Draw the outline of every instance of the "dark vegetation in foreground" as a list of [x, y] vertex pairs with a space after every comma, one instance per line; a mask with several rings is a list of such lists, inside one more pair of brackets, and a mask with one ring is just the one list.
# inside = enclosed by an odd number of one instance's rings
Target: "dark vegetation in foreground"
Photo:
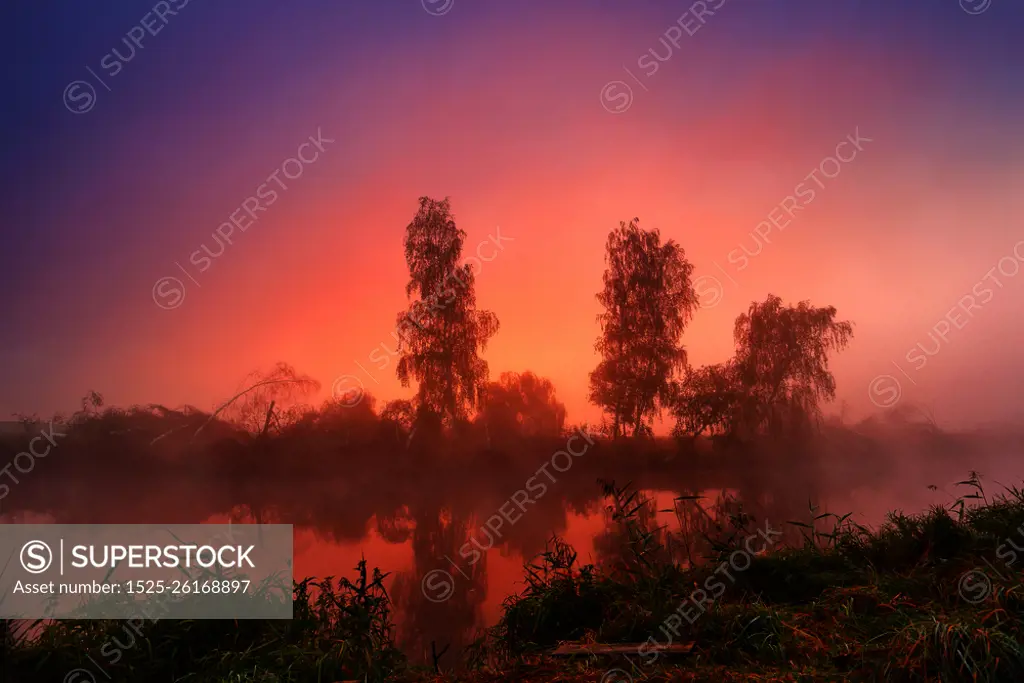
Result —
[[[780, 524], [801, 529], [803, 545], [768, 545], [759, 531], [779, 524], [749, 517], [739, 504], [724, 503], [716, 515], [681, 515], [678, 533], [655, 525], [653, 504], [641, 494], [605, 484], [605, 494], [616, 525], [617, 555], [601, 566], [580, 566], [573, 549], [557, 537], [527, 570], [527, 588], [507, 601], [499, 624], [480, 635], [459, 672], [409, 666], [394, 644], [389, 598], [383, 587], [384, 576], [360, 563], [355, 580], [307, 580], [295, 584], [293, 621], [147, 621], [135, 634], [122, 622], [61, 622], [44, 626], [35, 640], [7, 634], [6, 659], [12, 681], [62, 681], [73, 668], [95, 669], [91, 662], [116, 647], [120, 655], [109, 667], [114, 680], [231, 682], [310, 681], [599, 681], [607, 670], [622, 669], [635, 680], [1014, 681], [1024, 680], [1024, 587], [1015, 550], [1024, 526], [1024, 490], [1012, 488], [989, 499], [976, 475], [961, 484], [972, 489], [953, 505], [910, 516], [894, 512], [880, 529], [870, 530], [812, 508], [807, 521], [788, 520]], [[628, 655], [552, 657], [550, 651], [565, 642], [638, 644]], [[658, 652], [659, 645], [693, 644], [687, 655]], [[706, 600], [694, 592], [706, 588]], [[704, 557], [691, 556], [698, 546]]]

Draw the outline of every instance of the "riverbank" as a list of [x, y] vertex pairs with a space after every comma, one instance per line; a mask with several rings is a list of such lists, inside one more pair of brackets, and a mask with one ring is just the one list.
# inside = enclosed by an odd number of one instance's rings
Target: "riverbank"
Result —
[[[410, 666], [396, 646], [384, 576], [361, 565], [355, 577], [330, 583], [307, 580], [295, 585], [295, 618], [288, 622], [159, 622], [142, 624], [133, 634], [123, 622], [64, 622], [45, 627], [37, 640], [7, 643], [8, 680], [61, 681], [78, 668], [92, 673], [69, 682], [97, 680], [231, 682], [383, 680], [406, 681], [604, 681], [873, 681], [1018, 681], [1024, 678], [1024, 585], [1018, 548], [1024, 548], [1024, 492], [1014, 488], [990, 497], [972, 476], [956, 504], [910, 516], [895, 512], [881, 528], [869, 530], [828, 514], [811, 521], [755, 520], [737, 506], [705, 520], [698, 532], [704, 543], [700, 561], [678, 562], [686, 537], [652, 526], [649, 506], [638, 494], [608, 485], [605, 492], [617, 527], [615, 560], [600, 567], [581, 566], [572, 548], [557, 540], [526, 571], [526, 589], [507, 600], [501, 622], [478, 638], [460, 674]], [[804, 543], [796, 547], [777, 544], [783, 526], [800, 528]], [[615, 654], [593, 654], [599, 644], [631, 644]], [[553, 654], [566, 641], [583, 645], [575, 656]]]

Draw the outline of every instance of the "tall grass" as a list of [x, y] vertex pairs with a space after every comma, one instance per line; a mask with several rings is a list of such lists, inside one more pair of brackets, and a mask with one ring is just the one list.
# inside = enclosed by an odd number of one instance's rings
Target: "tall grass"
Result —
[[376, 569], [368, 571], [365, 559], [357, 566], [355, 579], [328, 577], [320, 581], [310, 578], [294, 583], [292, 620], [149, 620], [135, 626], [120, 620], [63, 620], [46, 623], [36, 622], [23, 636], [9, 643], [7, 666], [16, 680], [61, 681], [70, 671], [80, 668], [121, 681], [304, 681], [330, 683], [340, 680], [383, 681], [406, 668], [405, 658], [394, 646], [390, 602], [382, 582], [387, 576]]

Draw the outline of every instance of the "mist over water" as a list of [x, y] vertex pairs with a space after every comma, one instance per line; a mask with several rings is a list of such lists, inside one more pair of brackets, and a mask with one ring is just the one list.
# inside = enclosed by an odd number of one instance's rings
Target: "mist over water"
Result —
[[[431, 650], [449, 646], [453, 661], [483, 628], [495, 625], [506, 597], [523, 589], [524, 570], [557, 536], [575, 549], [579, 563], [600, 565], [616, 557], [622, 529], [613, 521], [602, 481], [640, 492], [653, 502], [644, 523], [651, 529], [663, 525], [679, 538], [677, 562], [700, 561], [700, 519], [721, 518], [739, 508], [784, 533], [784, 543], [801, 543], [797, 523], [822, 513], [851, 514], [856, 523], [877, 527], [891, 510], [920, 513], [932, 505], [950, 505], [970, 491], [954, 484], [979, 471], [988, 496], [1024, 479], [1024, 463], [1016, 456], [1024, 442], [1024, 430], [991, 428], [969, 432], [944, 431], [927, 422], [899, 413], [852, 425], [828, 421], [814, 437], [802, 442], [758, 444], [734, 451], [702, 440], [691, 443], [660, 440], [623, 444], [598, 440], [563, 472], [552, 471], [544, 492], [512, 500], [565, 440], [537, 439], [496, 447], [473, 458], [456, 450], [410, 453], [401, 448], [337, 451], [330, 458], [311, 446], [302, 457], [282, 458], [295, 444], [279, 443], [233, 452], [220, 436], [153, 440], [152, 435], [166, 432], [164, 420], [123, 433], [117, 446], [100, 446], [81, 424], [0, 502], [0, 521], [71, 523], [287, 523], [295, 525], [295, 578], [351, 575], [360, 558], [390, 574], [385, 583], [394, 604], [400, 645], [414, 660], [430, 662]], [[700, 502], [675, 499], [702, 495]]]

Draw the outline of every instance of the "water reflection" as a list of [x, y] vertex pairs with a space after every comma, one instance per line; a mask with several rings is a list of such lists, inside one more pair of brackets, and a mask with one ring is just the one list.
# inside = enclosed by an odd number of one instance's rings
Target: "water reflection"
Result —
[[471, 537], [474, 518], [449, 510], [433, 508], [413, 511], [414, 525], [410, 540], [413, 551], [413, 567], [397, 574], [392, 589], [392, 595], [398, 615], [399, 647], [418, 661], [432, 661], [433, 654], [450, 648], [460, 653], [471, 640], [482, 623], [481, 607], [487, 595], [487, 554], [483, 553], [476, 562], [458, 562], [459, 550]]
[[[879, 511], [903, 505], [916, 510], [931, 502], [943, 502], [941, 491], [931, 501], [921, 496], [929, 483], [941, 484], [963, 478], [965, 471], [960, 458], [935, 459], [908, 475], [898, 461], [847, 440], [828, 457], [794, 453], [771, 453], [740, 458], [680, 457], [670, 449], [632, 450], [628, 457], [600, 445], [551, 484], [546, 494], [516, 508], [508, 501], [556, 447], [541, 444], [512, 458], [492, 453], [490, 461], [403, 454], [404, 460], [364, 453], [336, 466], [346, 474], [301, 474], [294, 458], [282, 453], [246, 469], [180, 467], [170, 460], [157, 471], [129, 467], [101, 472], [75, 463], [62, 470], [43, 471], [1, 501], [0, 517], [6, 522], [121, 523], [275, 522], [295, 524], [295, 576], [349, 576], [361, 557], [390, 575], [386, 584], [393, 602], [400, 646], [416, 661], [431, 663], [435, 655], [442, 656], [442, 666], [452, 666], [481, 629], [497, 622], [504, 598], [522, 589], [523, 564], [544, 551], [553, 537], [563, 538], [576, 550], [580, 564], [592, 563], [613, 571], [628, 571], [637, 553], [625, 552], [633, 539], [619, 522], [622, 511], [604, 494], [607, 481], [636, 493], [629, 506], [640, 505], [634, 522], [678, 563], [696, 563], [711, 551], [707, 538], [730, 518], [744, 513], [786, 532], [786, 542], [801, 543], [800, 529], [789, 522], [810, 522], [812, 516], [831, 507], [842, 514], [871, 502], [876, 515], [856, 518], [863, 523], [879, 523]], [[1003, 476], [1012, 482], [1015, 472], [1003, 468]], [[266, 463], [287, 463], [287, 472]]]

